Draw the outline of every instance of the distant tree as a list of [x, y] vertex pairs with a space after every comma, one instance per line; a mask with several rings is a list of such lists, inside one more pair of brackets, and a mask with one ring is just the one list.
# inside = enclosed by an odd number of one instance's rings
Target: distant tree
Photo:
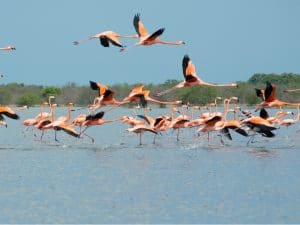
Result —
[[47, 97], [51, 95], [56, 96], [60, 95], [62, 91], [61, 92], [61, 88], [50, 86], [49, 87], [45, 87], [42, 91], [42, 95], [43, 97]]
[[19, 98], [16, 103], [18, 104], [16, 105], [23, 106], [21, 105], [33, 106], [39, 104], [41, 102], [41, 98], [37, 95], [33, 93], [27, 93], [20, 97]]
[[0, 104], [9, 104], [11, 100], [12, 95], [9, 91], [4, 89], [0, 89]]

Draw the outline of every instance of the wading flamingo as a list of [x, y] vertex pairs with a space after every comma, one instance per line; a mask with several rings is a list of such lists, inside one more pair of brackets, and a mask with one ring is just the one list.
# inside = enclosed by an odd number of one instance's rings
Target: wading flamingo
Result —
[[[67, 103], [68, 111], [68, 116], [61, 116], [56, 119], [55, 120], [53, 115], [52, 118], [52, 122], [48, 124], [43, 127], [43, 130], [48, 129], [54, 129], [55, 133], [55, 141], [58, 141], [57, 136], [56, 130], [57, 131], [61, 130], [66, 131], [68, 124], [68, 123], [71, 118], [71, 108], [74, 104], [72, 102], [68, 102], [70, 103]], [[70, 134], [72, 133], [71, 128], [70, 126], [70, 131], [66, 133]], [[60, 126], [63, 125], [65, 129], [60, 129]], [[76, 136], [75, 132], [74, 131], [74, 135], [71, 136]], [[77, 136], [78, 137], [79, 137], [79, 133]]]
[[40, 121], [43, 119], [50, 117], [50, 114], [46, 112], [44, 112], [44, 107], [45, 105], [49, 105], [49, 103], [47, 102], [43, 102], [40, 107], [40, 112], [36, 117], [27, 119], [22, 122], [22, 126], [23, 125], [27, 127], [21, 132], [24, 133], [31, 127], [35, 125]]
[[87, 38], [79, 40], [73, 42], [74, 45], [79, 45], [80, 43], [88, 41], [94, 39], [99, 39], [101, 45], [105, 47], [109, 47], [109, 44], [115, 45], [115, 46], [124, 48], [126, 46], [124, 46], [120, 43], [119, 38], [138, 38], [138, 36], [136, 35], [129, 35], [129, 36], [117, 34], [116, 32], [110, 31], [106, 31], [90, 36]]
[[148, 46], [150, 45], [157, 44], [176, 45], [181, 45], [186, 43], [183, 41], [167, 42], [169, 41], [161, 41], [161, 40], [157, 38], [164, 33], [165, 28], [161, 28], [154, 32], [155, 33], [149, 34], [148, 32], [142, 23], [140, 19], [140, 14], [136, 14], [134, 17], [133, 22], [134, 27], [140, 39], [140, 41], [131, 46], [130, 46], [127, 48], [123, 47], [120, 51], [123, 51], [131, 47], [142, 45]]
[[182, 64], [183, 73], [185, 80], [181, 82], [175, 86], [169, 89], [156, 94], [156, 96], [160, 96], [170, 92], [179, 88], [185, 87], [198, 86], [218, 87], [238, 87], [238, 85], [234, 83], [228, 84], [214, 84], [208, 83], [199, 78], [196, 73], [195, 67], [192, 62], [188, 55], [186, 55], [183, 57]]
[[137, 125], [131, 128], [128, 128], [127, 131], [137, 133], [135, 134], [139, 134], [139, 138], [140, 136], [139, 140], [139, 142], [140, 140], [139, 145], [142, 145], [142, 134], [145, 132], [151, 132], [155, 134], [157, 134], [157, 131], [149, 126], [143, 125]]
[[89, 127], [97, 125], [98, 126], [100, 126], [104, 124], [114, 122], [120, 119], [116, 118], [118, 119], [108, 120], [106, 120], [102, 119], [105, 113], [104, 111], [101, 111], [93, 115], [88, 115], [85, 120], [82, 124], [82, 126], [86, 126], [80, 133], [80, 137], [82, 134], [88, 137], [94, 142], [94, 138], [86, 134], [85, 133], [85, 132]]

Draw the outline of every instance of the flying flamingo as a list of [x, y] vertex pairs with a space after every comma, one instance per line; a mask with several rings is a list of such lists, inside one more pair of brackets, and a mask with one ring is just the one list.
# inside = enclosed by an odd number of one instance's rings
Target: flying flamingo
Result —
[[[185, 44], [185, 42], [183, 41], [169, 42], [165, 41], [161, 41], [161, 40], [157, 38], [164, 33], [165, 28], [161, 28], [154, 32], [155, 33], [149, 34], [148, 32], [142, 23], [140, 19], [140, 14], [136, 14], [134, 17], [133, 22], [134, 27], [140, 39], [140, 41], [129, 47], [140, 46], [138, 45], [143, 45], [147, 46], [155, 44], [177, 45], [179, 45]], [[120, 51], [123, 51], [129, 48], [122, 47]]]
[[147, 105], [147, 101], [148, 101], [159, 104], [170, 105], [177, 105], [183, 103], [180, 101], [165, 102], [154, 99], [149, 96], [150, 92], [149, 90], [143, 90], [144, 86], [145, 85], [139, 85], [141, 86], [136, 86], [136, 87], [132, 89], [128, 96], [123, 99], [124, 104], [125, 103], [134, 102], [140, 102], [143, 108], [145, 108]]
[[0, 50], [9, 51], [15, 50], [17, 49], [13, 46], [8, 46], [0, 48]]
[[4, 115], [12, 119], [19, 119], [19, 117], [16, 113], [16, 111], [12, 110], [10, 107], [6, 106], [0, 106], [0, 114], [1, 118], [3, 114]]
[[[275, 136], [275, 135], [272, 131], [276, 129], [278, 129], [272, 125], [268, 120], [260, 116], [252, 116], [252, 117], [244, 119], [241, 122], [242, 125], [245, 125], [251, 129], [254, 133], [254, 135], [249, 140], [247, 144], [248, 146], [251, 140], [252, 142], [254, 137], [254, 136], [256, 133], [260, 133], [262, 136], [270, 138]], [[263, 115], [263, 113], [259, 113], [262, 115]]]
[[192, 62], [188, 55], [185, 55], [183, 59], [182, 64], [183, 73], [185, 80], [181, 82], [175, 86], [169, 89], [156, 94], [156, 96], [160, 96], [170, 92], [179, 88], [185, 87], [198, 86], [218, 87], [238, 87], [238, 85], [234, 83], [228, 84], [214, 84], [208, 83], [199, 78], [196, 73], [195, 67]]
[[255, 111], [256, 111], [261, 108], [266, 108], [277, 107], [281, 108], [284, 106], [298, 106], [300, 103], [293, 103], [281, 101], [276, 98], [276, 85], [268, 81], [266, 81], [266, 87], [263, 91], [263, 89], [256, 89], [256, 93], [258, 97], [261, 97], [263, 101], [256, 107]]
[[105, 85], [101, 83], [92, 81], [90, 81], [90, 88], [99, 92], [99, 95], [94, 100], [93, 106], [99, 106], [112, 105], [116, 105], [118, 106], [124, 104], [124, 102], [119, 101], [114, 98], [115, 92], [111, 90]]
[[117, 34], [116, 32], [110, 31], [105, 31], [100, 33], [87, 37], [89, 38], [78, 40], [73, 42], [74, 45], [79, 45], [80, 43], [88, 41], [94, 39], [99, 39], [100, 43], [103, 47], [109, 47], [109, 44], [111, 44], [115, 46], [124, 48], [126, 46], [124, 46], [120, 43], [119, 38], [138, 38], [138, 36], [136, 35], [129, 35], [129, 36]]

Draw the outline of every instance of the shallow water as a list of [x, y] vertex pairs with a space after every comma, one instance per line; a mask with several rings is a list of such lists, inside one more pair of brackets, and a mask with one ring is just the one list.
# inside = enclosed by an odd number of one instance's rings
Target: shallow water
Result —
[[[126, 126], [118, 122], [88, 129], [87, 133], [95, 138], [94, 144], [88, 138], [76, 139], [69, 137], [62, 132], [58, 133], [59, 142], [53, 141], [53, 131], [47, 132], [43, 143], [38, 141], [40, 133], [30, 131], [23, 135], [20, 121], [7, 120], [8, 128], [1, 127], [0, 148], [0, 223], [300, 223], [300, 181], [299, 177], [300, 165], [299, 157], [300, 133], [296, 133], [300, 125], [277, 129], [275, 138], [271, 139], [256, 137], [255, 142], [247, 146], [248, 139], [233, 134], [234, 141], [226, 141], [226, 146], [221, 146], [217, 136], [209, 146], [205, 137], [197, 137], [192, 129], [180, 132], [181, 140], [177, 142], [175, 133], [170, 133], [157, 138], [157, 144], [152, 144], [153, 135], [147, 133], [143, 137], [143, 146], [138, 145], [139, 137], [125, 132]], [[118, 109], [108, 113], [104, 118], [109, 119], [132, 112], [127, 109]], [[22, 119], [33, 117], [39, 109], [33, 108], [27, 111], [20, 112]], [[158, 109], [148, 113], [152, 115], [168, 114], [168, 109]], [[58, 109], [58, 114], [63, 113], [64, 109]]]

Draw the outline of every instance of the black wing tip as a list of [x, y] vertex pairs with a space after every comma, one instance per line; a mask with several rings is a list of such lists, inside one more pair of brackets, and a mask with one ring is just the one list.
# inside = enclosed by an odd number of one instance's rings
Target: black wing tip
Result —
[[10, 117], [10, 118], [18, 120], [19, 119], [21, 118], [16, 114], [12, 114]]
[[272, 86], [272, 83], [270, 81], [266, 81], [266, 85], [268, 86]]
[[97, 113], [94, 115], [94, 118], [100, 119], [103, 118], [103, 117], [105, 113], [104, 111], [101, 111]]
[[185, 54], [183, 60], [190, 60], [190, 58], [188, 54]]
[[99, 90], [99, 88], [96, 82], [92, 81], [89, 81], [90, 85], [90, 88], [94, 90]]

